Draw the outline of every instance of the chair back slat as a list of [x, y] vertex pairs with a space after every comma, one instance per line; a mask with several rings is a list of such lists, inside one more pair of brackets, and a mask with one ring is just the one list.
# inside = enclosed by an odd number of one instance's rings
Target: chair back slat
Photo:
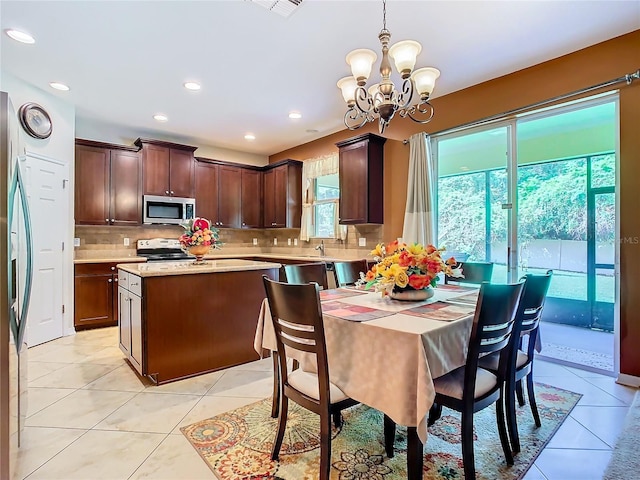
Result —
[[465, 391], [474, 391], [479, 358], [482, 355], [490, 353], [499, 352], [500, 357], [498, 369], [499, 382], [506, 377], [510, 350], [507, 348], [511, 342], [516, 315], [524, 287], [524, 279], [515, 284], [496, 284], [482, 283], [479, 294], [469, 343], [465, 373]]
[[484, 282], [491, 282], [494, 264], [489, 262], [460, 262], [455, 266], [462, 269], [463, 278], [445, 275], [445, 284], [452, 283], [458, 283], [481, 284]]
[[315, 354], [320, 396], [320, 402], [328, 402], [329, 378], [324, 331], [319, 293], [320, 289], [317, 283], [285, 283], [273, 281], [263, 274], [263, 280], [271, 313], [276, 339], [282, 385], [293, 388], [288, 382], [287, 361], [287, 353], [285, 345], [291, 349]]
[[359, 260], [339, 262], [335, 262], [334, 265], [337, 286], [354, 285], [360, 278], [360, 273], [366, 273], [368, 269], [367, 266], [367, 261], [364, 259]]
[[313, 282], [317, 283], [322, 289], [328, 289], [328, 284], [326, 264], [323, 262], [312, 262], [314, 263], [296, 264], [284, 265], [284, 270], [287, 283], [294, 284], [305, 284]]

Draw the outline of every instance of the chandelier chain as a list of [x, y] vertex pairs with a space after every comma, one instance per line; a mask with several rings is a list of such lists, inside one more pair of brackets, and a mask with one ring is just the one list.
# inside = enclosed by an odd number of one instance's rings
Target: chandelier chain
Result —
[[383, 30], [386, 30], [386, 0], [383, 0]]

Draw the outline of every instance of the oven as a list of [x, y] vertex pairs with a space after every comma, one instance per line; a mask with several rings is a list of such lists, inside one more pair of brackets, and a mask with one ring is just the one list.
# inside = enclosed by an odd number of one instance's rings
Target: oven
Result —
[[195, 218], [195, 199], [191, 198], [157, 196], [149, 195], [143, 195], [143, 222], [146, 224], [181, 224], [190, 219]]

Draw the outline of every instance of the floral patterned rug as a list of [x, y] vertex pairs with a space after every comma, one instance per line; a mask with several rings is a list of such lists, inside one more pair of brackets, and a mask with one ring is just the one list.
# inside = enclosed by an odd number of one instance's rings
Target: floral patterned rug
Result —
[[[260, 479], [267, 480], [314, 480], [318, 478], [319, 462], [319, 417], [290, 401], [287, 427], [279, 461], [271, 461], [270, 454], [278, 420], [270, 418], [271, 400], [266, 399], [182, 428], [183, 433], [220, 480]], [[490, 407], [474, 415], [474, 429], [476, 476], [480, 479], [521, 479], [525, 473], [579, 400], [582, 395], [543, 384], [536, 384], [536, 396], [543, 427], [535, 428], [528, 404], [518, 408], [518, 421], [521, 445], [521, 452], [515, 456], [515, 464], [510, 467], [506, 465], [498, 436], [494, 408]], [[342, 429], [333, 429], [331, 480], [398, 480], [406, 478], [406, 430], [398, 426], [395, 444], [396, 455], [391, 460], [384, 454], [382, 413], [363, 405], [359, 405], [343, 411], [344, 422]], [[460, 439], [460, 417], [458, 413], [444, 408], [440, 419], [430, 428], [424, 456], [424, 479], [454, 480], [464, 478]]]

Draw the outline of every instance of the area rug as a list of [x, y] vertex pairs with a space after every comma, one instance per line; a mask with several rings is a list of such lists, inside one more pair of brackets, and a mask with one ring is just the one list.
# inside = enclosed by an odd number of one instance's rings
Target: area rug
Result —
[[640, 455], [638, 455], [638, 445], [640, 445], [640, 392], [637, 392], [633, 402], [625, 419], [623, 429], [617, 441], [613, 451], [612, 456], [604, 475], [604, 480], [628, 480], [637, 479], [640, 468]]
[[[290, 401], [287, 426], [279, 461], [271, 461], [270, 454], [277, 426], [277, 420], [270, 417], [271, 403], [269, 398], [182, 428], [183, 433], [220, 480], [245, 480], [250, 479], [317, 480], [319, 468], [319, 417]], [[521, 452], [515, 456], [515, 464], [510, 467], [506, 465], [498, 435], [494, 408], [490, 407], [476, 414], [474, 420], [476, 478], [489, 480], [522, 478], [536, 458], [579, 400], [581, 395], [544, 384], [536, 384], [536, 396], [543, 427], [535, 428], [528, 404], [518, 409], [518, 421], [521, 445]], [[395, 443], [395, 457], [390, 459], [384, 454], [382, 413], [362, 404], [343, 411], [344, 423], [340, 429], [334, 428], [332, 433], [331, 480], [395, 480], [406, 479], [406, 430], [398, 426]], [[464, 478], [460, 439], [460, 417], [458, 413], [444, 408], [441, 418], [430, 428], [424, 456], [424, 479], [454, 480]]]

